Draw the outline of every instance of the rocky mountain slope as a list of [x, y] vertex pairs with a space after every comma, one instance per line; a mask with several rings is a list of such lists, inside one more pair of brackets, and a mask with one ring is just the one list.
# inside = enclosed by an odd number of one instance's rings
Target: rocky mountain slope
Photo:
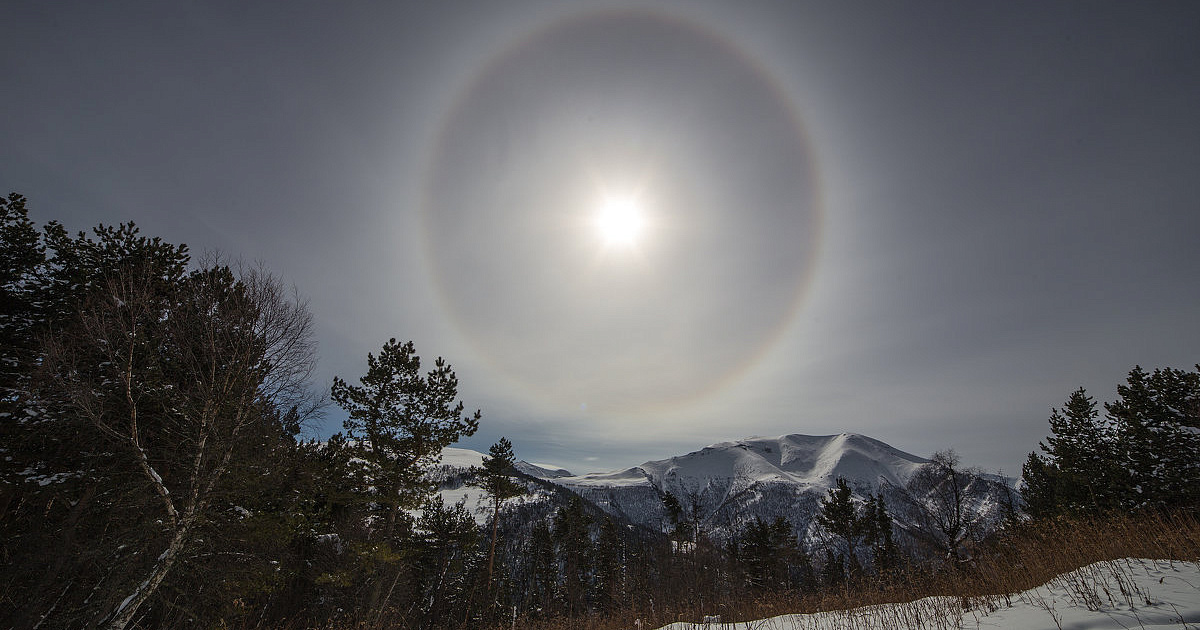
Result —
[[[821, 501], [841, 477], [853, 489], [855, 498], [861, 502], [870, 494], [882, 495], [896, 523], [898, 534], [918, 537], [930, 524], [923, 521], [919, 503], [937, 497], [930, 488], [914, 488], [914, 478], [930, 462], [867, 436], [847, 433], [827, 436], [790, 435], [751, 438], [715, 444], [690, 453], [611, 472], [576, 475], [556, 467], [519, 462], [516, 469], [526, 476], [530, 494], [512, 502], [525, 514], [539, 513], [534, 504], [542, 503], [547, 513], [563, 501], [560, 493], [548, 492], [553, 486], [575, 493], [617, 520], [662, 533], [671, 529], [662, 498], [672, 493], [708, 537], [719, 543], [727, 540], [756, 518], [771, 520], [783, 516], [793, 523], [796, 533], [816, 545], [820, 538], [813, 522]], [[1011, 480], [980, 474], [968, 480], [966, 506], [971, 524], [983, 530], [993, 528], [1002, 516], [1004, 506], [1014, 502]], [[443, 486], [442, 493], [447, 502], [466, 500], [469, 509], [476, 510], [483, 495], [460, 481]], [[483, 454], [465, 449], [446, 449], [442, 462], [447, 471], [479, 465]], [[476, 511], [480, 519], [485, 518], [483, 510]]]

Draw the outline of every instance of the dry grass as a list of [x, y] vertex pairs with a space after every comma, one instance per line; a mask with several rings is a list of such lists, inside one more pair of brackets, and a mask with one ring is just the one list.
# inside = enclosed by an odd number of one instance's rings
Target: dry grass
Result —
[[[684, 605], [675, 610], [626, 610], [603, 616], [570, 619], [518, 620], [515, 627], [531, 630], [625, 630], [640, 627], [648, 630], [679, 621], [698, 622], [706, 615], [720, 614], [724, 622], [758, 620], [762, 630], [814, 630], [923, 627], [962, 628], [963, 618], [1012, 605], [1012, 595], [1052, 582], [1066, 590], [1079, 604], [1091, 609], [1120, 602], [1131, 606], [1144, 605], [1144, 596], [1128, 580], [1137, 567], [1118, 561], [1123, 558], [1150, 558], [1193, 562], [1200, 561], [1200, 522], [1193, 516], [1150, 515], [1089, 520], [1064, 520], [1029, 525], [973, 550], [973, 559], [953, 567], [915, 567], [887, 582], [877, 581], [842, 590], [812, 594], [779, 593], [711, 604], [704, 610]], [[822, 611], [844, 611], [817, 619], [784, 622], [771, 618], [790, 613], [808, 613]], [[1090, 568], [1067, 577], [1059, 577], [1083, 567]], [[1116, 590], [1104, 586], [1108, 581], [1119, 585]]]
[[[813, 593], [777, 592], [756, 596], [706, 595], [702, 606], [697, 601], [671, 606], [664, 601], [687, 599], [671, 595], [671, 585], [658, 585], [649, 595], [660, 603], [655, 607], [631, 608], [584, 617], [540, 619], [520, 618], [490, 627], [494, 630], [652, 630], [677, 622], [699, 623], [707, 615], [720, 615], [724, 623], [753, 621], [754, 630], [863, 630], [879, 628], [963, 628], [977, 617], [1015, 604], [1015, 595], [1049, 583], [1065, 591], [1072, 602], [1093, 610], [1112, 605], [1143, 606], [1147, 595], [1136, 588], [1131, 578], [1142, 567], [1121, 560], [1129, 557], [1192, 562], [1200, 561], [1200, 522], [1195, 515], [1151, 515], [1083, 520], [1064, 519], [1027, 525], [970, 550], [972, 559], [953, 566], [917, 565], [886, 580], [875, 580], [840, 589]], [[403, 621], [385, 619], [380, 623], [331, 621], [323, 630], [404, 628]], [[839, 611], [829, 616], [777, 618], [785, 614]], [[1046, 612], [1055, 617], [1054, 607], [1045, 602]], [[1039, 605], [1035, 594], [1028, 603]], [[717, 629], [723, 625], [699, 626]]]

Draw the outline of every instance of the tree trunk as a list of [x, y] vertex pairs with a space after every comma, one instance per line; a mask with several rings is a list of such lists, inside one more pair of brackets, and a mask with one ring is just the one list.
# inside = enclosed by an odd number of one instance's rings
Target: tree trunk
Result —
[[[382, 544], [387, 544], [390, 548], [397, 520], [400, 509], [399, 504], [394, 504], [390, 509], [384, 531], [383, 536]], [[379, 607], [383, 598], [383, 581], [376, 579], [369, 596], [368, 603], [368, 610], [374, 610]]]
[[490, 596], [491, 589], [495, 551], [498, 534], [498, 519], [500, 508], [500, 502], [498, 498], [495, 501], [492, 532], [489, 555], [487, 579], [487, 589]]
[[166, 551], [161, 554], [150, 574], [118, 607], [110, 616], [114, 620], [108, 625], [109, 630], [123, 630], [131, 621], [139, 608], [157, 589], [172, 567], [187, 540], [190, 533], [191, 524], [190, 520], [180, 525]]

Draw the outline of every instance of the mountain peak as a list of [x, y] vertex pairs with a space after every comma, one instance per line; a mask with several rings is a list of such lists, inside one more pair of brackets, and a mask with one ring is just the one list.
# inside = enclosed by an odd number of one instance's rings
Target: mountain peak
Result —
[[559, 482], [571, 486], [612, 486], [651, 485], [665, 492], [693, 492], [710, 485], [716, 480], [728, 482], [732, 489], [742, 489], [756, 483], [779, 482], [820, 489], [831, 488], [840, 476], [856, 487], [875, 488], [882, 482], [903, 486], [916, 469], [928, 460], [901, 451], [873, 438], [853, 433], [842, 434], [819, 436], [792, 434], [773, 437], [751, 437], [729, 442], [720, 442], [686, 454], [648, 462], [624, 470], [562, 478]]

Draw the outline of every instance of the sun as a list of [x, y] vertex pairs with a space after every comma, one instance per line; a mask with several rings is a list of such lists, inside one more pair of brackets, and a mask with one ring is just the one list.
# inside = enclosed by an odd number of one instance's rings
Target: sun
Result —
[[635, 198], [627, 196], [607, 196], [599, 204], [594, 217], [594, 225], [600, 237], [607, 246], [631, 247], [637, 243], [645, 231], [646, 218], [642, 206]]

